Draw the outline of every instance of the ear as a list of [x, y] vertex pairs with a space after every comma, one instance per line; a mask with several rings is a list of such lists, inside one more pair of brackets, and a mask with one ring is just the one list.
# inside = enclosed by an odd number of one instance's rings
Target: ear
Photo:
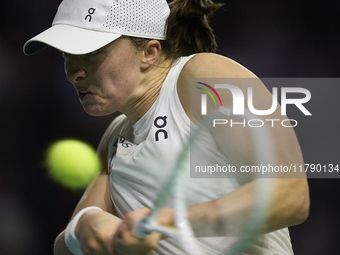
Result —
[[158, 59], [159, 56], [161, 51], [161, 45], [159, 41], [157, 40], [150, 40], [145, 46], [143, 50], [143, 55], [141, 63], [141, 69], [145, 69], [144, 70], [155, 64]]

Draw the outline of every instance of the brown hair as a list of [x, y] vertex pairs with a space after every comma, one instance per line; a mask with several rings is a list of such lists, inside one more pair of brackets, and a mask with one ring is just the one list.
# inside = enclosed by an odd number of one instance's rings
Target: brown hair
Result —
[[[182, 56], [187, 56], [195, 53], [206, 52], [216, 52], [217, 48], [217, 45], [213, 31], [209, 24], [209, 19], [214, 12], [220, 8], [223, 4], [218, 3], [216, 4], [211, 0], [174, 0], [169, 5], [171, 11], [167, 20], [166, 31], [166, 35], [167, 39], [164, 41], [160, 41], [161, 43], [163, 53], [166, 59], [170, 58], [175, 59]], [[130, 37], [138, 49], [142, 48], [149, 40], [135, 37]]]
[[167, 43], [170, 47], [171, 52], [167, 52], [168, 50], [166, 46], [163, 49], [166, 55], [176, 58], [182, 56], [187, 56], [195, 53], [204, 52], [216, 52], [217, 48], [217, 45], [213, 31], [209, 24], [209, 19], [214, 12], [220, 8], [223, 4], [216, 4], [210, 0], [174, 0], [169, 5], [171, 11], [167, 21], [167, 29], [166, 33], [167, 37]]

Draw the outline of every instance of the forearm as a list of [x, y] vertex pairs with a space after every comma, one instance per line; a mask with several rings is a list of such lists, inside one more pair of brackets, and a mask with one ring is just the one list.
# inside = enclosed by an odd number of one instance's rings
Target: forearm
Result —
[[[208, 202], [196, 204], [190, 207], [189, 214], [189, 219], [194, 229], [199, 235], [202, 231], [211, 235], [224, 235], [226, 234], [235, 235], [239, 234], [240, 226], [245, 226], [253, 214], [256, 198], [257, 181], [253, 181], [232, 192], [217, 199]], [[299, 224], [307, 218], [309, 206], [309, 198], [307, 180], [302, 179], [270, 179], [271, 189], [269, 196], [269, 203], [264, 215], [265, 221], [261, 226], [260, 232], [265, 233], [293, 225]]]
[[[86, 220], [82, 220], [85, 218], [89, 219], [88, 215], [93, 215], [96, 213], [90, 211], [96, 211], [98, 214], [99, 220], [102, 218], [109, 220], [113, 220], [114, 222], [118, 222], [118, 218], [113, 215], [114, 209], [110, 196], [109, 191], [109, 180], [107, 174], [103, 173], [95, 179], [87, 189], [78, 204], [71, 218], [71, 221], [77, 213], [84, 208], [91, 206], [95, 206], [100, 208], [104, 211], [98, 210], [91, 210], [84, 213], [80, 218], [76, 226], [76, 230], [78, 230], [81, 224], [82, 229], [86, 228]], [[67, 247], [65, 243], [65, 229], [56, 239], [54, 249], [54, 255], [62, 254], [60, 255], [68, 254], [72, 254]], [[120, 223], [112, 224], [112, 228], [113, 228]], [[101, 213], [105, 216], [103, 218], [99, 213]], [[79, 239], [79, 235], [75, 232], [78, 239]]]
[[108, 175], [104, 172], [96, 178], [86, 190], [83, 195], [81, 199], [76, 207], [72, 216], [72, 218], [82, 209], [86, 207], [92, 206], [96, 206], [100, 208], [104, 211], [114, 214], [115, 212], [114, 207], [112, 203], [110, 195], [109, 180]]

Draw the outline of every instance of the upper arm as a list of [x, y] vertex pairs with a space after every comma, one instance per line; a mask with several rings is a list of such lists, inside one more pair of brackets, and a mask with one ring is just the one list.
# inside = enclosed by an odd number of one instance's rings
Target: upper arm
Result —
[[[190, 78], [228, 78], [228, 82], [237, 86], [242, 92], [244, 96], [244, 102], [245, 112], [248, 108], [246, 102], [249, 86], [253, 91], [253, 107], [259, 110], [266, 110], [271, 108], [273, 97], [271, 93], [261, 81], [250, 71], [241, 65], [232, 60], [222, 56], [214, 54], [207, 53], [205, 54], [198, 54], [188, 61], [184, 67], [179, 77], [177, 85], [178, 95], [185, 111], [192, 122], [196, 124], [201, 123], [204, 118], [218, 111], [219, 105], [215, 106], [214, 102], [207, 97], [207, 116], [201, 116], [201, 98], [202, 90], [196, 89], [196, 85], [190, 83]], [[230, 122], [231, 118], [234, 122], [242, 122], [243, 116], [225, 116], [224, 118], [229, 120], [229, 123], [225, 125], [217, 125], [209, 130], [215, 139], [219, 147], [228, 158], [236, 165], [246, 165], [250, 166], [256, 164], [255, 152], [250, 131], [251, 128], [244, 128], [244, 125], [235, 125], [231, 127]], [[303, 159], [299, 144], [293, 128], [291, 127], [284, 127], [279, 123], [288, 117], [282, 114], [279, 103], [276, 109], [271, 115], [255, 115], [251, 118], [263, 121], [267, 127], [265, 139], [271, 139], [272, 143], [272, 151], [276, 158], [276, 163], [286, 166], [303, 164]], [[233, 94], [227, 89], [216, 89], [221, 98], [223, 106], [233, 110]], [[271, 122], [265, 119], [276, 119], [274, 127], [272, 127]], [[300, 178], [305, 176], [299, 175]]]
[[[249, 70], [232, 60], [215, 54], [198, 54], [188, 61], [184, 67], [178, 79], [177, 88], [179, 98], [185, 111], [192, 122], [196, 124], [202, 123], [201, 106], [201, 98], [202, 90], [196, 89], [196, 86], [190, 85], [190, 78], [230, 78], [237, 86], [243, 93], [245, 100], [245, 111], [248, 108], [246, 102], [248, 91], [248, 87], [252, 87], [253, 91], [253, 105], [255, 109], [262, 110], [266, 110], [271, 107], [273, 96], [262, 82]], [[270, 127], [266, 129], [266, 139], [271, 139], [272, 143], [271, 150], [275, 158], [275, 164], [279, 166], [303, 165], [303, 159], [301, 151], [294, 129], [291, 127], [284, 127], [279, 123], [288, 117], [282, 114], [279, 103], [276, 110], [270, 115], [255, 115], [251, 118], [261, 120]], [[231, 163], [237, 166], [252, 166], [257, 165], [255, 154], [255, 147], [252, 141], [251, 133], [249, 132], [251, 128], [246, 128], [242, 125], [216, 125], [216, 127], [209, 129], [218, 147], [231, 161]], [[309, 196], [308, 185], [305, 177], [305, 173], [300, 173], [289, 178], [277, 178], [275, 181], [275, 192], [272, 193], [275, 200], [283, 202], [287, 202], [287, 207], [297, 207], [296, 211], [302, 211], [304, 216], [309, 207]], [[228, 89], [216, 89], [225, 107], [233, 109], [233, 96]], [[218, 109], [212, 100], [207, 95], [207, 115], [212, 114]], [[232, 119], [237, 122], [241, 122], [244, 116], [225, 116], [224, 119]], [[279, 124], [271, 127], [271, 122], [265, 121], [265, 119], [277, 119]]]
[[114, 214], [115, 210], [113, 204], [111, 200], [110, 192], [110, 188], [109, 175], [107, 170], [108, 166], [108, 149], [111, 139], [118, 138], [117, 132], [121, 124], [124, 119], [124, 116], [118, 116], [109, 126], [103, 136], [100, 142], [98, 147], [97, 152], [100, 158], [102, 167], [102, 172], [89, 186], [84, 193], [75, 210], [72, 217], [75, 215], [82, 209], [89, 206], [95, 206], [99, 207], [105, 211]]

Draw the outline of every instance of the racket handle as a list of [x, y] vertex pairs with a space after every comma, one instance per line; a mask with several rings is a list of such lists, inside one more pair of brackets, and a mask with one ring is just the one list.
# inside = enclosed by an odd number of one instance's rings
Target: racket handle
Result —
[[149, 217], [146, 217], [134, 223], [133, 228], [132, 226], [132, 231], [135, 236], [139, 238], [145, 238], [145, 237], [153, 232], [157, 232], [162, 234], [164, 236], [172, 238], [176, 238], [178, 232], [176, 228], [172, 226], [158, 226], [160, 225], [149, 223], [152, 222]]
[[148, 221], [148, 217], [146, 217], [138, 221], [133, 224], [132, 231], [135, 236], [139, 238], [144, 238], [152, 232], [149, 227], [150, 225]]

